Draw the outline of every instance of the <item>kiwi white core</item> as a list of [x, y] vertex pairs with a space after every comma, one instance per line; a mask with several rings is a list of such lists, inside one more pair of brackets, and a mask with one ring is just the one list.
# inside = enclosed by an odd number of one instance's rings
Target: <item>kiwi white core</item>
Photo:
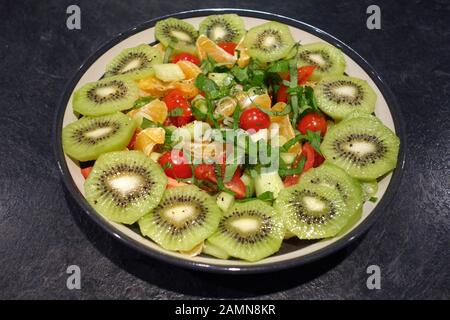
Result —
[[211, 32], [213, 40], [214, 39], [218, 39], [223, 38], [227, 33], [225, 29], [220, 26], [216, 26]]
[[86, 137], [91, 138], [99, 138], [105, 136], [110, 133], [113, 129], [110, 127], [101, 127], [103, 128], [98, 128], [94, 130], [86, 132], [85, 135]]
[[140, 60], [138, 59], [134, 59], [128, 63], [122, 68], [120, 73], [126, 73], [128, 71], [138, 68], [140, 65]]
[[357, 142], [347, 143], [342, 147], [347, 151], [349, 151], [353, 153], [363, 155], [372, 153], [376, 151], [376, 147], [373, 143], [362, 141], [355, 141]]
[[317, 53], [313, 53], [309, 55], [309, 59], [311, 60], [320, 66], [324, 66], [326, 63], [326, 62], [321, 54]]
[[142, 183], [142, 177], [139, 175], [132, 175], [128, 174], [126, 175], [121, 175], [112, 177], [108, 182], [111, 187], [123, 195], [125, 195], [129, 194], [140, 187]]
[[116, 93], [116, 88], [112, 87], [101, 87], [103, 88], [99, 88], [95, 91], [98, 96], [106, 97], [115, 93]]
[[321, 212], [325, 210], [326, 206], [326, 204], [322, 201], [314, 197], [306, 196], [303, 199], [303, 201], [309, 211], [317, 212]]
[[260, 226], [260, 222], [259, 219], [252, 218], [248, 218], [244, 217], [244, 218], [237, 219], [231, 222], [231, 226], [232, 226], [238, 230], [243, 233], [253, 233], [259, 230]]
[[182, 41], [186, 42], [190, 42], [192, 40], [190, 36], [184, 32], [177, 30], [172, 30], [171, 33], [172, 36]]
[[345, 86], [340, 86], [333, 89], [333, 91], [336, 95], [341, 96], [349, 97], [353, 97], [357, 95], [357, 90], [354, 86], [348, 85], [343, 85]]
[[173, 224], [181, 226], [184, 222], [193, 217], [197, 214], [197, 208], [194, 206], [190, 206], [185, 203], [181, 204], [180, 204], [172, 206], [164, 210], [162, 214], [167, 220], [172, 222]]
[[272, 47], [277, 45], [277, 41], [276, 37], [272, 36], [268, 36], [264, 38], [263, 45], [265, 47]]

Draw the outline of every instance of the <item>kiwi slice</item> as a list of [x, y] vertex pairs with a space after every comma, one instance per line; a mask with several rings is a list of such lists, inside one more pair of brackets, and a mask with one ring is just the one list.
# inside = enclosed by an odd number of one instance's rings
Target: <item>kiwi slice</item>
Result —
[[86, 197], [89, 203], [95, 208], [97, 212], [104, 216], [108, 219], [115, 222], [127, 224], [132, 224], [155, 207], [159, 202], [162, 197], [167, 184], [167, 179], [161, 167], [139, 151], [118, 151], [103, 154], [97, 160], [84, 185]]
[[149, 213], [139, 220], [139, 224], [141, 233], [150, 238], [164, 248], [168, 250], [181, 250], [186, 251], [191, 249], [211, 235], [217, 228], [222, 214], [214, 199], [204, 191], [192, 185], [173, 188], [166, 190], [162, 199], [158, 206]]
[[233, 207], [224, 215], [220, 221], [218, 230], [207, 240], [213, 245], [225, 251], [231, 256], [249, 261], [256, 261], [271, 255], [279, 250], [284, 236], [284, 227], [280, 216], [271, 206], [260, 200], [253, 200], [245, 203], [235, 203]]
[[247, 49], [250, 56], [262, 62], [272, 62], [283, 58], [288, 55], [295, 43], [288, 26], [277, 22], [268, 22], [252, 28], [251, 28], [245, 37], [244, 44]]
[[361, 182], [362, 189], [365, 202], [366, 201], [370, 199], [370, 198], [375, 196], [377, 194], [378, 188], [378, 184], [377, 180], [368, 180], [370, 181], [365, 181]]
[[174, 18], [169, 18], [164, 20], [157, 22], [155, 29], [155, 35], [156, 39], [160, 41], [165, 47], [169, 46], [179, 51], [187, 52], [192, 54], [196, 54], [196, 45], [195, 45], [198, 35], [198, 33], [192, 25], [182, 20]]
[[244, 24], [242, 18], [235, 14], [226, 14], [222, 15], [212, 15], [207, 17], [200, 23], [199, 30], [200, 33], [206, 35], [210, 39], [217, 43], [224, 42], [232, 42], [237, 43], [241, 40], [245, 33], [245, 29]]
[[360, 183], [355, 179], [351, 177], [342, 169], [330, 163], [324, 163], [319, 167], [309, 170], [301, 176], [303, 181], [314, 184], [327, 186], [334, 189], [339, 192], [346, 205], [346, 209], [351, 217], [361, 210], [363, 202], [363, 192]]
[[71, 157], [80, 161], [84, 161], [95, 160], [102, 154], [107, 152], [123, 150], [128, 144], [135, 130], [136, 124], [132, 119], [120, 112], [108, 115], [96, 117], [92, 117], [86, 116], [64, 127], [62, 131], [62, 140], [64, 152]]
[[125, 79], [121, 77], [112, 77], [98, 81], [89, 83], [83, 86], [75, 92], [72, 100], [73, 110], [83, 115], [94, 116], [103, 115], [129, 109], [133, 106], [134, 102], [139, 97], [139, 89], [132, 79]]
[[362, 180], [374, 180], [395, 168], [397, 161], [399, 146], [399, 138], [388, 128], [378, 121], [365, 117], [357, 117], [342, 121], [328, 130], [321, 145], [321, 150], [327, 161], [343, 169], [352, 177]]
[[298, 62], [298, 66], [305, 66], [314, 65], [316, 67], [310, 79], [316, 81], [325, 76], [336, 75], [343, 75], [346, 65], [344, 56], [340, 49], [326, 43], [313, 43], [305, 45], [299, 47], [297, 56]]
[[302, 180], [300, 183], [282, 190], [279, 195], [274, 204], [275, 209], [282, 214], [285, 225], [287, 229], [301, 239], [321, 239], [335, 236], [348, 222], [351, 216], [350, 212], [346, 209], [346, 205], [339, 192], [335, 189], [324, 185], [307, 183]]
[[357, 78], [345, 76], [331, 76], [323, 78], [315, 87], [314, 91], [316, 98], [318, 107], [325, 113], [336, 120], [340, 120], [344, 118], [351, 112], [357, 110], [371, 114], [375, 110], [376, 94], [366, 81]]
[[159, 64], [163, 62], [163, 58], [161, 53], [158, 49], [145, 44], [126, 49], [121, 52], [107, 65], [106, 70], [105, 77], [108, 77], [120, 75], [131, 79], [136, 80], [152, 75], [153, 73], [152, 64]]

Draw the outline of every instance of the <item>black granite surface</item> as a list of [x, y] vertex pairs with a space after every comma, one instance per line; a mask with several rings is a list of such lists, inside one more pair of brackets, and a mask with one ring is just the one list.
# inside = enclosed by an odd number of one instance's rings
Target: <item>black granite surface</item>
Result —
[[[355, 298], [371, 299], [392, 298], [450, 298], [450, 56], [450, 2], [446, 0], [424, 1], [324, 1], [302, 0], [267, 1], [153, 0], [125, 1], [16, 1], [2, 0], [0, 4], [0, 152], [1, 156], [0, 185], [0, 298], [16, 299], [68, 298], [72, 299], [101, 298], [152, 299], [205, 298], [336, 299]], [[126, 248], [105, 234], [85, 216], [63, 188], [52, 152], [51, 127], [57, 102], [66, 84], [83, 61], [102, 44], [117, 34], [149, 19], [172, 12], [209, 7], [236, 7], [262, 10], [277, 13], [299, 19], [331, 33], [355, 49], [379, 71], [395, 94], [406, 123], [407, 137], [405, 173], [396, 199], [365, 236], [352, 246], [328, 258], [307, 266], [274, 274], [253, 276], [220, 276], [181, 269], [142, 256]], [[71, 4], [79, 4], [82, 14], [82, 30], [70, 32], [66, 27], [66, 7]], [[79, 265], [82, 273], [82, 289], [69, 291], [66, 287], [66, 267], [73, 264]], [[366, 286], [366, 267], [372, 264], [379, 265], [382, 273], [381, 290], [368, 290]], [[365, 26], [367, 17], [366, 9], [372, 3], [381, 7], [382, 30], [368, 30]]]

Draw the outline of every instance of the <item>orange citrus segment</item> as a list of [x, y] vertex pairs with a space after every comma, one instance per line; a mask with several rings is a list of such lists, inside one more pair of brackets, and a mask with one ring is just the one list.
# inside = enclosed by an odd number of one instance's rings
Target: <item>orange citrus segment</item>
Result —
[[179, 81], [174, 83], [174, 87], [180, 90], [183, 94], [185, 98], [190, 99], [194, 98], [195, 96], [199, 94], [199, 90], [195, 85], [195, 79], [188, 79], [190, 80], [185, 80]]
[[139, 117], [144, 117], [154, 122], [162, 124], [166, 120], [168, 113], [168, 109], [165, 103], [159, 100], [160, 99], [156, 99], [142, 107], [138, 109], [131, 110], [128, 114], [131, 117], [138, 120]]
[[194, 79], [201, 73], [201, 69], [196, 65], [193, 62], [181, 60], [177, 62], [177, 64], [181, 69], [185, 75], [186, 79]]
[[137, 135], [135, 144], [134, 149], [143, 151], [147, 156], [152, 152], [156, 144], [160, 144], [164, 143], [165, 139], [165, 130], [162, 128], [148, 128], [143, 130]]
[[144, 79], [141, 79], [138, 83], [139, 88], [143, 91], [153, 96], [158, 97], [163, 97], [169, 90], [174, 89], [174, 85], [173, 82], [164, 82], [160, 80], [153, 76], [151, 76]]
[[218, 63], [225, 63], [234, 64], [237, 59], [235, 56], [230, 54], [221, 48], [215, 43], [204, 35], [200, 35], [196, 42], [197, 49], [201, 60], [205, 60], [208, 56]]
[[250, 96], [247, 92], [239, 92], [235, 97], [239, 103], [242, 109], [246, 109], [253, 106], [254, 107], [259, 106], [265, 109], [270, 109], [271, 105], [271, 99], [269, 95], [267, 94], [258, 95], [254, 95]]
[[[279, 126], [279, 135], [285, 137], [288, 141], [295, 137], [294, 129], [291, 123], [288, 114], [283, 116], [271, 116], [271, 123], [277, 123]], [[278, 102], [272, 107], [271, 111], [281, 111], [286, 107], [286, 103], [282, 102]], [[293, 153], [298, 154], [301, 150], [301, 146], [298, 142], [289, 149], [289, 153]]]
[[244, 68], [245, 67], [249, 64], [250, 60], [250, 56], [249, 56], [247, 48], [246, 48], [243, 43], [244, 37], [239, 43], [237, 47], [236, 46], [236, 51], [239, 51], [239, 58], [237, 59], [237, 63], [240, 68]]

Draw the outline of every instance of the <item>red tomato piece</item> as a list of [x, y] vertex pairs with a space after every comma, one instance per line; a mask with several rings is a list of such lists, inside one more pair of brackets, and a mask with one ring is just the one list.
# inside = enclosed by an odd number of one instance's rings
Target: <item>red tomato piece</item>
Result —
[[86, 167], [81, 169], [81, 173], [86, 180], [88, 176], [89, 175], [93, 168], [93, 166], [88, 166], [90, 167]]
[[306, 134], [307, 130], [314, 131], [312, 132], [320, 131], [321, 135], [324, 136], [327, 130], [327, 122], [325, 118], [321, 115], [317, 113], [308, 113], [302, 118], [298, 124], [297, 130], [298, 129], [302, 134]]
[[186, 99], [181, 91], [177, 89], [172, 89], [174, 90], [170, 90], [163, 100], [166, 104], [169, 112], [175, 110], [173, 109], [180, 108], [184, 110], [181, 116], [173, 117], [169, 117], [170, 121], [175, 125], [179, 127], [188, 123], [193, 120], [192, 112], [190, 108], [188, 100]]
[[171, 59], [171, 63], [175, 63], [179, 61], [189, 61], [197, 65], [200, 65], [200, 60], [195, 56], [191, 54], [184, 52], [182, 52], [176, 55]]
[[277, 102], [282, 102], [287, 103], [288, 101], [289, 94], [287, 93], [288, 87], [282, 84], [281, 84], [277, 92]]
[[159, 158], [158, 162], [164, 169], [165, 174], [169, 177], [174, 178], [179, 178], [183, 179], [192, 177], [192, 169], [182, 151], [174, 149], [165, 153]]
[[252, 129], [256, 131], [256, 132], [262, 129], [268, 128], [270, 125], [270, 118], [268, 115], [257, 108], [251, 108], [246, 110], [241, 114], [240, 119], [240, 127], [245, 130], [249, 130]]
[[310, 77], [316, 67], [317, 66], [304, 66], [299, 68], [298, 69], [298, 85], [304, 85]]
[[233, 42], [222, 42], [217, 45], [231, 55], [234, 55], [237, 44]]

